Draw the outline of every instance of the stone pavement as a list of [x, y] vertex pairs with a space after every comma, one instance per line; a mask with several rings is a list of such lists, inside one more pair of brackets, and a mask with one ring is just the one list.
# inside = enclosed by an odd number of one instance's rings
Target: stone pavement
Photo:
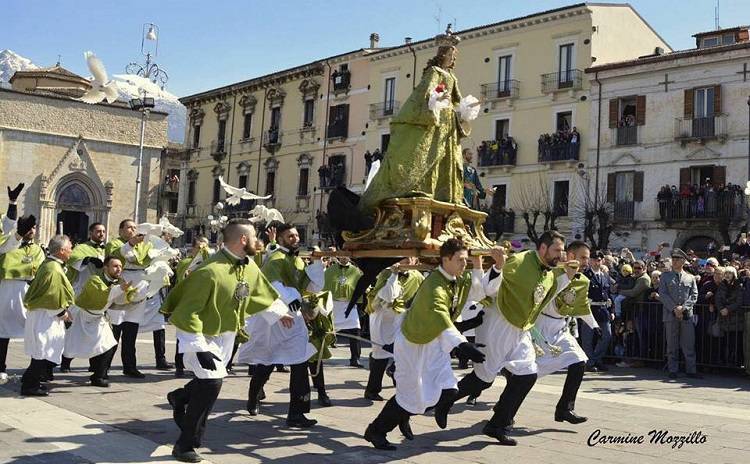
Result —
[[[554, 422], [553, 413], [565, 375], [548, 376], [537, 383], [519, 412], [514, 435], [520, 442], [516, 448], [499, 447], [481, 433], [482, 422], [488, 419], [505, 381], [500, 377], [473, 408], [458, 404], [446, 430], [438, 429], [431, 415], [412, 418], [415, 441], [402, 440], [397, 430], [388, 437], [401, 446], [394, 452], [375, 451], [362, 437], [363, 430], [382, 408], [382, 403], [373, 404], [361, 398], [368, 371], [348, 367], [346, 346], [334, 349], [335, 359], [327, 362], [326, 379], [334, 407], [318, 408], [314, 392], [312, 417], [320, 422], [311, 430], [291, 430], [285, 426], [288, 374], [274, 372], [266, 388], [267, 396], [259, 417], [250, 417], [244, 409], [249, 381], [244, 367], [234, 376], [227, 378], [208, 425], [204, 446], [200, 451], [212, 463], [373, 463], [396, 462], [419, 463], [464, 462], [493, 463], [521, 458], [535, 464], [568, 462], [649, 463], [738, 463], [750, 461], [750, 380], [728, 376], [710, 376], [701, 380], [680, 379], [671, 382], [656, 370], [614, 368], [608, 373], [586, 374], [576, 409], [590, 418], [587, 423], [576, 426]], [[85, 360], [74, 360], [72, 374], [56, 374], [48, 399], [19, 398], [17, 381], [0, 388], [0, 462], [61, 464], [92, 463], [171, 462], [170, 450], [178, 434], [165, 398], [168, 391], [186, 383], [187, 379], [175, 379], [170, 372], [153, 371], [153, 350], [149, 334], [142, 334], [138, 346], [139, 361], [148, 378], [144, 380], [127, 379], [119, 375], [119, 353], [111, 376], [112, 386], [104, 390], [84, 385], [88, 377]], [[650, 443], [650, 430], [664, 430], [671, 436], [700, 432], [705, 438], [678, 446]], [[21, 342], [12, 342], [8, 359], [9, 373], [20, 376], [27, 363]], [[600, 435], [624, 437], [632, 441], [644, 434], [643, 443], [587, 445], [598, 428]], [[383, 396], [389, 398], [394, 392], [387, 380]], [[174, 343], [170, 343], [167, 352], [173, 353]]]

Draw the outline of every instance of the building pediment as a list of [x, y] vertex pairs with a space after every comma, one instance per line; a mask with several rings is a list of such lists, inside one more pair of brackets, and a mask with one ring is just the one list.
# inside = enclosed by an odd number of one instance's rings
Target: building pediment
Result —
[[721, 153], [712, 149], [709, 147], [704, 146], [695, 150], [687, 155], [686, 154], [686, 158], [692, 160], [712, 160], [720, 157]]
[[640, 164], [642, 160], [638, 157], [630, 153], [623, 153], [618, 156], [613, 160], [612, 165], [614, 166], [623, 165], [627, 165]]
[[105, 187], [97, 172], [94, 164], [83, 139], [80, 135], [67, 150], [58, 162], [53, 170], [49, 174], [41, 173], [40, 198], [41, 202], [53, 200], [55, 191], [61, 179], [72, 174], [87, 178], [92, 184], [92, 189], [100, 193]]

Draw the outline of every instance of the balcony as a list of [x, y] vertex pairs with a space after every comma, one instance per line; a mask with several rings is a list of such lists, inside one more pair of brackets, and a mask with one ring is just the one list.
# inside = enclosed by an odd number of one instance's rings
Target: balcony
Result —
[[710, 196], [706, 195], [702, 196], [698, 195], [667, 199], [657, 199], [658, 220], [670, 223], [677, 221], [712, 221], [719, 220], [732, 221], [743, 220], [746, 211], [745, 200], [741, 190], [726, 190], [717, 192]]
[[226, 157], [226, 145], [224, 139], [219, 139], [211, 142], [210, 146], [210, 150], [211, 156], [218, 164]]
[[688, 119], [684, 118], [677, 118], [675, 121], [675, 139], [685, 144], [691, 141], [702, 141], [712, 139], [716, 139], [725, 140], [727, 136], [727, 115], [722, 114], [705, 117]]
[[562, 72], [543, 74], [541, 77], [541, 85], [542, 93], [550, 93], [568, 90], [581, 90], [583, 81], [583, 71], [576, 69], [571, 69]]
[[614, 133], [614, 138], [616, 146], [623, 146], [638, 145], [638, 126], [624, 126], [622, 127], [618, 127], [613, 129]]
[[345, 91], [349, 90], [350, 86], [351, 76], [351, 72], [349, 71], [339, 72], [337, 71], [332, 74], [333, 84], [333, 88], [334, 92], [338, 92]]
[[513, 138], [510, 136], [501, 140], [493, 140], [483, 141], [477, 149], [479, 167], [508, 166], [515, 166], [517, 157], [517, 152], [518, 148], [517, 144]]
[[398, 113], [400, 106], [400, 102], [395, 100], [392, 100], [370, 105], [370, 120], [379, 120], [389, 118]]
[[518, 98], [520, 82], [517, 80], [505, 80], [505, 81], [483, 84], [481, 86], [481, 96], [485, 101], [489, 101], [507, 99], [513, 99]]
[[551, 135], [547, 134], [541, 135], [538, 140], [538, 161], [544, 163], [564, 161], [573, 161], [579, 159], [580, 143], [581, 136], [577, 133], [559, 132]]
[[272, 153], [276, 151], [280, 147], [282, 140], [282, 132], [278, 129], [273, 128], [263, 132], [263, 138], [262, 136], [263, 145], [266, 149], [268, 151]]
[[484, 211], [488, 214], [488, 216], [484, 224], [484, 230], [487, 235], [494, 235], [494, 240], [499, 240], [502, 235], [510, 233], [511, 234], [515, 232], [515, 214], [512, 210], [508, 211], [503, 210], [494, 212], [491, 207], [490, 209]]
[[612, 215], [614, 224], [623, 224], [634, 223], [635, 221], [637, 205], [640, 204], [632, 201], [614, 201]]

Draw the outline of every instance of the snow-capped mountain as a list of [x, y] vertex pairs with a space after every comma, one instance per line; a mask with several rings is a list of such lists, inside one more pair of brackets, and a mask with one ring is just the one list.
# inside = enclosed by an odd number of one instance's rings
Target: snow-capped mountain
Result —
[[[117, 83], [119, 94], [119, 100], [126, 102], [132, 98], [140, 96], [139, 89], [145, 89], [149, 97], [155, 97], [155, 110], [168, 113], [168, 139], [172, 142], [183, 143], [186, 120], [186, 108], [181, 104], [176, 96], [162, 89], [147, 79], [138, 76], [117, 74], [110, 77]], [[7, 86], [10, 79], [15, 72], [21, 70], [28, 70], [40, 68], [30, 60], [8, 49], [0, 51], [0, 86]]]

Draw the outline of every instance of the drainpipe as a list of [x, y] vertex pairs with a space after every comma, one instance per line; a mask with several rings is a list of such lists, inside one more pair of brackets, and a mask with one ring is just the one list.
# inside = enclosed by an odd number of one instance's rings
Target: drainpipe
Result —
[[416, 84], [415, 80], [416, 76], [416, 64], [417, 60], [416, 53], [414, 49], [411, 44], [413, 38], [409, 37], [405, 37], [405, 42], [413, 56], [413, 62], [412, 81], [412, 85], [413, 89], [415, 88]]
[[[325, 119], [323, 130], [323, 135], [324, 139], [322, 155], [322, 166], [324, 166], [326, 162], [327, 147], [328, 141], [328, 123], [330, 103], [330, 95], [331, 73], [331, 67], [329, 61], [326, 59], [324, 63], [328, 69], [327, 83], [326, 102]], [[319, 211], [322, 211], [323, 205], [323, 200], [324, 192], [321, 185], [320, 188], [320, 198]]]
[[[232, 109], [232, 115], [230, 127], [230, 133], [227, 157], [228, 159], [227, 165], [226, 182], [230, 184], [231, 164], [231, 160], [234, 132], [234, 126], [236, 109], [237, 99], [236, 90], [234, 94]], [[226, 144], [226, 138], [225, 141]]]
[[599, 197], [599, 181], [600, 159], [601, 124], [602, 92], [602, 86], [598, 76], [598, 70], [595, 74], [595, 81], [598, 86], [598, 105], [597, 128], [596, 154], [595, 175], [595, 193], [594, 212], [598, 211]]
[[268, 89], [264, 89], [264, 93], [263, 106], [261, 116], [259, 148], [258, 157], [258, 164], [256, 185], [256, 189], [255, 193], [260, 195], [260, 191], [259, 187], [261, 166], [261, 162], [263, 146], [264, 125], [266, 105], [267, 101]]

